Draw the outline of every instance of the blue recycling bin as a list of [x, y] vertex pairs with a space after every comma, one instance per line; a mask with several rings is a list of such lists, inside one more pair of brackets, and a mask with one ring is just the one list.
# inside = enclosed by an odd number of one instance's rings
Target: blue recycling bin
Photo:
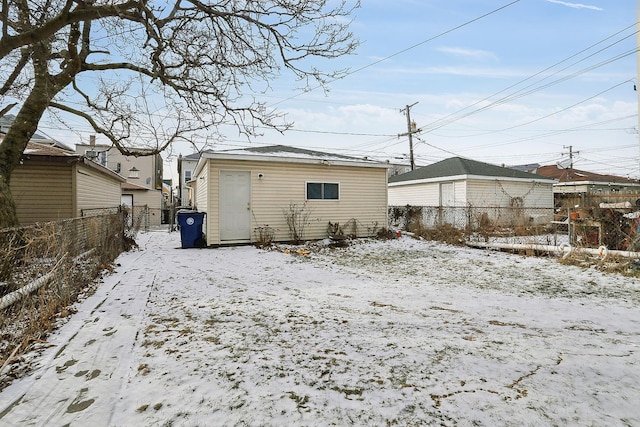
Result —
[[177, 214], [177, 221], [180, 228], [181, 238], [181, 244], [182, 248], [194, 248], [207, 246], [206, 244], [202, 229], [205, 214], [204, 212], [190, 211], [179, 211]]

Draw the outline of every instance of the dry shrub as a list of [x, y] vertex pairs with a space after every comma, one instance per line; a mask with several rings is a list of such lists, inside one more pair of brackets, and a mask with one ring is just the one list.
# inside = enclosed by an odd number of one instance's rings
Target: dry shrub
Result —
[[14, 361], [19, 360], [21, 355], [36, 348], [59, 323], [59, 319], [67, 316], [74, 310], [69, 306], [82, 295], [88, 295], [94, 290], [95, 279], [105, 267], [109, 266], [125, 247], [124, 239], [125, 235], [122, 213], [112, 213], [107, 215], [46, 223], [14, 229], [0, 230], [0, 242], [7, 243], [0, 248], [0, 264], [3, 274], [1, 282], [7, 283], [0, 295], [19, 289], [52, 272], [50, 280], [41, 287], [0, 312], [0, 366], [4, 366], [0, 383], [0, 391], [16, 376], [16, 370], [26, 368], [14, 366]]
[[274, 240], [277, 229], [273, 228], [268, 225], [263, 226], [255, 227], [254, 232], [256, 240], [254, 245], [259, 248], [264, 248], [272, 245]]
[[422, 217], [423, 213], [423, 208], [420, 206], [413, 206], [407, 205], [405, 209], [405, 229], [410, 232], [417, 232], [423, 229]]
[[384, 240], [389, 240], [397, 238], [397, 232], [394, 231], [386, 228], [382, 228], [376, 233], [376, 237], [379, 239]]
[[458, 246], [463, 246], [465, 243], [464, 230], [456, 228], [450, 224], [446, 223], [433, 228], [419, 228], [414, 232], [416, 236], [422, 237], [428, 240], [439, 241]]
[[604, 259], [576, 250], [569, 256], [565, 258], [560, 258], [559, 262], [564, 265], [569, 265], [578, 266], [584, 268], [593, 268], [606, 273], [615, 273], [630, 277], [640, 278], [640, 260], [617, 256], [609, 256]]
[[308, 227], [311, 221], [310, 217], [311, 213], [306, 204], [299, 205], [291, 203], [288, 209], [283, 209], [283, 214], [289, 229], [289, 233], [292, 240], [296, 245], [303, 241]]

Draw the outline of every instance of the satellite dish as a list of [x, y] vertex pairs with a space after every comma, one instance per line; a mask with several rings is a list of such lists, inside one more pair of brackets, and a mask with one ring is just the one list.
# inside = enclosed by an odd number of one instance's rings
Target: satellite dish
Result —
[[557, 167], [560, 169], [564, 169], [568, 168], [571, 164], [571, 159], [565, 159], [565, 160], [558, 162], [557, 163]]

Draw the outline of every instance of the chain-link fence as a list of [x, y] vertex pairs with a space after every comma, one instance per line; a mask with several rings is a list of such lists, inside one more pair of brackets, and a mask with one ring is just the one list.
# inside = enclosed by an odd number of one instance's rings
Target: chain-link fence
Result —
[[117, 207], [103, 208], [85, 209], [81, 210], [81, 217], [104, 215], [121, 211], [122, 209], [126, 209], [127, 219], [127, 229], [150, 231], [149, 230], [152, 226], [161, 225], [161, 218], [163, 214], [161, 209], [153, 209], [148, 207], [148, 205], [137, 205], [132, 207], [130, 206], [123, 205]]
[[589, 208], [572, 208], [482, 207], [470, 206], [460, 207], [406, 206], [393, 206], [389, 208], [389, 227], [420, 233], [425, 230], [442, 229], [457, 230], [461, 237], [467, 241], [514, 237], [528, 237], [527, 241], [555, 245], [564, 242], [574, 247], [597, 248], [604, 246], [611, 250], [640, 251], [640, 207], [627, 203], [592, 202]]
[[597, 247], [604, 246], [611, 250], [634, 251], [640, 251], [640, 218], [638, 208], [610, 207], [605, 206], [600, 207], [569, 209], [556, 215], [561, 219], [568, 235], [571, 245], [577, 247]]
[[84, 217], [56, 222], [40, 223], [29, 226], [0, 230], [0, 375], [12, 359], [12, 355], [21, 353], [40, 340], [51, 329], [56, 318], [68, 314], [69, 306], [119, 254], [133, 245], [137, 228], [126, 225], [130, 222], [126, 208], [114, 208], [108, 210], [84, 212]]
[[456, 207], [412, 206], [390, 206], [389, 211], [390, 226], [410, 231], [421, 228], [435, 228], [446, 224], [457, 229], [464, 230], [467, 235], [477, 232], [486, 233], [518, 232], [523, 234], [536, 233], [541, 229], [551, 224], [554, 217], [554, 212], [553, 208], [495, 207], [478, 207], [474, 206]]

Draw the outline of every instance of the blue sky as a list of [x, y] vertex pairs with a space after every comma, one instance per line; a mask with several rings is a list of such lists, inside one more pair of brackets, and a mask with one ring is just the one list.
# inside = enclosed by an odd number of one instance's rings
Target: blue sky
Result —
[[[362, 42], [356, 54], [317, 65], [333, 69], [351, 68], [351, 74], [330, 84], [328, 93], [318, 90], [303, 93], [289, 74], [271, 83], [272, 91], [256, 97], [281, 110], [296, 125], [284, 135], [271, 131], [249, 142], [233, 128], [220, 128], [227, 138], [214, 148], [229, 149], [255, 145], [287, 144], [299, 147], [408, 163], [409, 145], [407, 138], [397, 136], [407, 131], [407, 120], [400, 110], [412, 103], [411, 117], [422, 131], [413, 139], [416, 165], [425, 165], [453, 156], [460, 156], [496, 164], [514, 165], [531, 163], [552, 164], [567, 159], [570, 146], [574, 154], [574, 168], [640, 178], [640, 149], [638, 127], [637, 61], [635, 28], [636, 10], [633, 0], [587, 0], [583, 3], [560, 0], [362, 0], [362, 7], [356, 11], [351, 29]], [[173, 162], [178, 153], [189, 154], [194, 150], [185, 145], [176, 145], [168, 155]], [[45, 128], [45, 132], [57, 138], [55, 129]], [[166, 168], [170, 178], [172, 169], [167, 163]]]
[[[407, 131], [406, 117], [399, 110], [412, 103], [411, 117], [422, 131], [414, 140], [416, 164], [423, 165], [456, 155], [496, 164], [555, 163], [567, 158], [570, 145], [574, 153], [574, 167], [596, 172], [638, 177], [640, 173], [640, 150], [637, 131], [637, 66], [634, 3], [630, 0], [595, 0], [584, 3], [554, 0], [521, 0], [512, 4], [512, 0], [395, 0], [364, 0], [352, 23], [352, 30], [362, 42], [357, 54], [328, 64], [337, 68], [348, 67], [356, 71], [343, 79], [332, 83], [328, 95], [319, 90], [295, 96], [294, 84], [284, 76], [265, 99], [287, 113], [287, 118], [295, 122], [294, 130], [282, 136], [269, 132], [252, 144], [285, 144], [401, 162], [409, 153], [408, 139], [397, 135]], [[218, 148], [232, 148], [248, 144], [230, 130], [228, 143]]]

